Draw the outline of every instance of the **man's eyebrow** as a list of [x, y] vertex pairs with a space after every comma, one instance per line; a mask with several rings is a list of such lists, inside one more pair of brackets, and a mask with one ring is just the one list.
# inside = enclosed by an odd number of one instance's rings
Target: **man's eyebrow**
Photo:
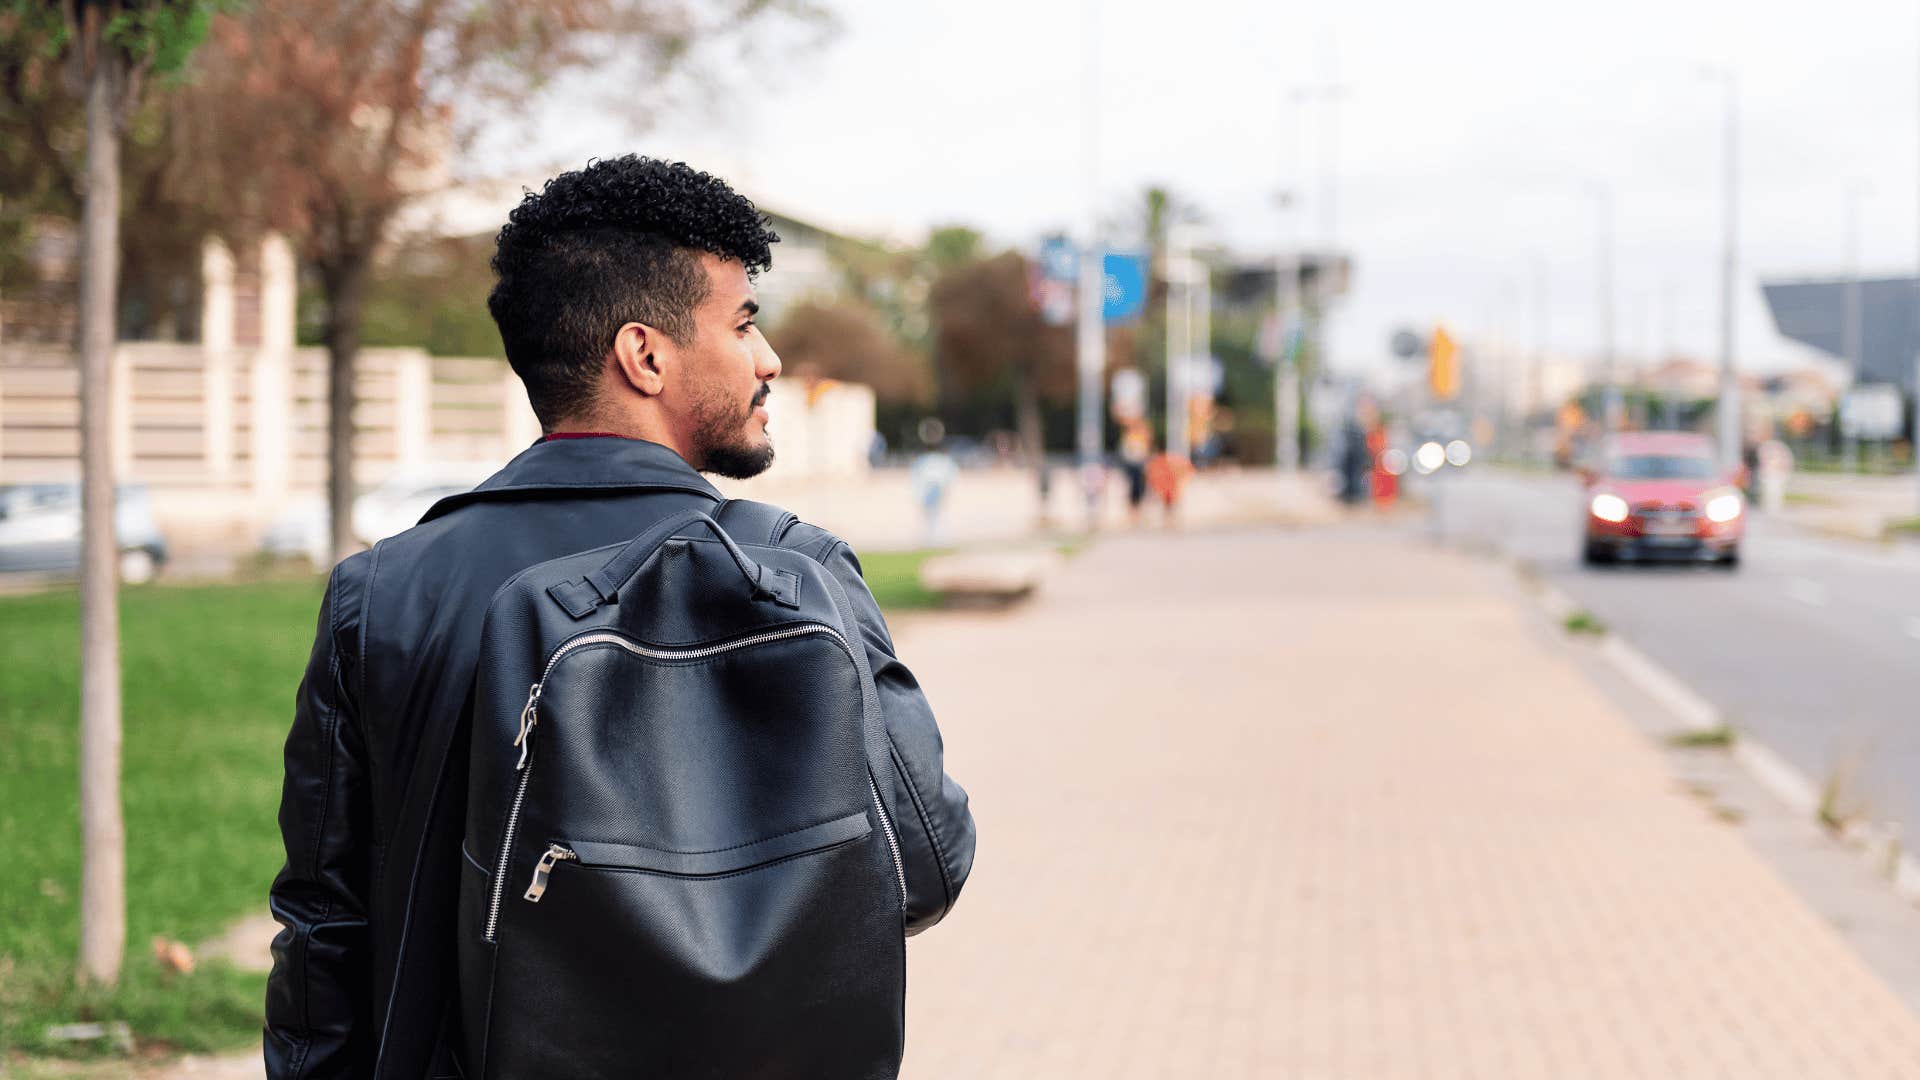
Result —
[[749, 316], [755, 315], [760, 311], [760, 306], [756, 300], [750, 298], [742, 302], [737, 310]]

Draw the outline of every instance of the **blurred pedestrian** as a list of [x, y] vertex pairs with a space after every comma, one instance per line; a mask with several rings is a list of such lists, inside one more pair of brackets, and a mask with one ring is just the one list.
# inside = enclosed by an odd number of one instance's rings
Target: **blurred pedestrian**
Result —
[[1337, 459], [1339, 499], [1350, 506], [1367, 500], [1370, 490], [1370, 473], [1373, 460], [1369, 434], [1364, 430], [1360, 419], [1352, 418], [1342, 427]]
[[1392, 507], [1397, 498], [1399, 469], [1395, 467], [1393, 455], [1400, 455], [1404, 463], [1404, 451], [1390, 449], [1387, 430], [1383, 424], [1377, 422], [1366, 435], [1366, 447], [1371, 465], [1371, 492], [1375, 508], [1387, 509]]
[[1767, 513], [1779, 513], [1784, 507], [1785, 493], [1795, 465], [1793, 452], [1786, 443], [1776, 438], [1770, 438], [1758, 446], [1756, 453], [1757, 467], [1755, 481], [1759, 494], [1760, 505]]
[[943, 516], [944, 504], [958, 471], [955, 461], [944, 449], [944, 425], [937, 419], [929, 418], [920, 425], [919, 433], [925, 448], [914, 460], [910, 469], [910, 489], [922, 515], [923, 530], [922, 541], [925, 547], [938, 547], [944, 540]]
[[1127, 423], [1122, 435], [1118, 455], [1120, 467], [1126, 479], [1129, 521], [1136, 527], [1140, 522], [1147, 491], [1146, 470], [1153, 448], [1153, 437], [1151, 427], [1144, 418], [1134, 418]]
[[1169, 526], [1176, 524], [1178, 505], [1186, 485], [1194, 471], [1193, 466], [1185, 459], [1163, 451], [1148, 459], [1145, 472], [1146, 481], [1161, 502], [1164, 516], [1164, 523]]

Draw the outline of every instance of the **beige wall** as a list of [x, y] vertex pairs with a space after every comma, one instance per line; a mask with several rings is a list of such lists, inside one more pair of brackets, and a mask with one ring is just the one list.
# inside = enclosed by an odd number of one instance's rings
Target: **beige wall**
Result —
[[[145, 483], [161, 495], [184, 494], [246, 503], [250, 517], [268, 518], [290, 499], [323, 491], [326, 465], [326, 355], [321, 349], [125, 343], [115, 351], [114, 419], [117, 469], [122, 480]], [[416, 349], [363, 349], [356, 378], [356, 483], [374, 485], [396, 469], [445, 462], [503, 462], [539, 434], [519, 380], [498, 360], [431, 357]], [[72, 354], [60, 348], [0, 348], [0, 483], [73, 480], [79, 475], [79, 376]]]
[[[285, 240], [269, 236], [257, 250], [259, 294], [242, 295], [236, 284], [236, 259], [216, 240], [203, 249], [203, 342], [188, 344], [125, 342], [115, 352], [110, 410], [117, 478], [149, 486], [166, 526], [213, 530], [232, 548], [297, 500], [318, 497], [325, 489], [327, 449], [327, 356], [321, 348], [296, 348], [294, 336], [295, 259]], [[399, 470], [454, 464], [493, 469], [536, 440], [541, 433], [520, 381], [500, 359], [434, 357], [413, 348], [367, 348], [358, 355], [354, 481], [364, 491]], [[79, 374], [75, 355], [63, 346], [0, 346], [0, 483], [74, 481], [79, 477]], [[780, 383], [768, 402], [779, 455], [773, 474], [781, 478], [864, 475], [874, 424], [874, 393], [864, 385]], [[256, 316], [257, 335], [239, 333], [243, 315]]]

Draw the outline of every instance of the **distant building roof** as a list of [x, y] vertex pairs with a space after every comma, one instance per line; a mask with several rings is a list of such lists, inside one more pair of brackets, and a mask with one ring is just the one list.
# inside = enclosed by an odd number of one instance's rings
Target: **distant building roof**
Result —
[[1913, 388], [1915, 358], [1920, 352], [1920, 285], [1913, 277], [1863, 279], [1859, 283], [1861, 311], [1861, 357], [1845, 357], [1845, 323], [1848, 279], [1806, 279], [1763, 283], [1762, 290], [1778, 331], [1784, 336], [1851, 363], [1858, 381], [1891, 383]]

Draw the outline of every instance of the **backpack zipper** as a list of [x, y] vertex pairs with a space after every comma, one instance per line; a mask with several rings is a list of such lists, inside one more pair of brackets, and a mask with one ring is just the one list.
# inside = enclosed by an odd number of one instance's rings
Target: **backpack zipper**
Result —
[[558, 843], [552, 843], [537, 863], [532, 880], [524, 896], [524, 900], [537, 903], [544, 894], [551, 870], [558, 861], [575, 861], [579, 856], [572, 850]]
[[[520, 777], [508, 816], [494, 875], [484, 937], [490, 944], [496, 941], [508, 865], [532, 771], [530, 757], [533, 733], [538, 724], [537, 704], [544, 685], [561, 659], [579, 648], [599, 644], [612, 644], [634, 655], [653, 659], [676, 660], [699, 659], [765, 643], [818, 634], [832, 638], [853, 659], [852, 646], [840, 632], [823, 624], [802, 624], [709, 646], [673, 649], [659, 649], [634, 643], [624, 635], [611, 632], [589, 633], [561, 645], [546, 662], [540, 681], [532, 684], [520, 717], [520, 725], [513, 744], [522, 750], [515, 767]], [[869, 769], [870, 792], [894, 863], [903, 907], [907, 894], [904, 866], [895, 830], [881, 799], [876, 782]], [[533, 881], [523, 898], [536, 903], [545, 892], [547, 877], [555, 863], [576, 857], [568, 848], [552, 843], [536, 867]]]

